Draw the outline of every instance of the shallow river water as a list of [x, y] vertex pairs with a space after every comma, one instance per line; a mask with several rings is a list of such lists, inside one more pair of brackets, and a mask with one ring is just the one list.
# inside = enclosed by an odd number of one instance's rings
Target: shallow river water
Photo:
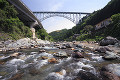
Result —
[[[0, 65], [0, 80], [74, 80], [74, 78], [76, 78], [79, 71], [87, 71], [92, 73], [98, 77], [100, 78], [99, 69], [103, 66], [113, 63], [119, 63], [120, 61], [112, 60], [114, 61], [107, 61], [103, 60], [101, 55], [97, 53], [92, 53], [91, 51], [85, 50], [84, 57], [85, 58], [78, 58], [80, 59], [72, 58], [71, 56], [72, 50], [68, 49], [57, 49], [59, 48], [44, 46], [46, 47], [42, 47], [31, 49], [23, 49], [18, 52], [22, 54], [17, 57], [13, 58], [11, 58], [6, 60], [2, 63]], [[62, 58], [54, 57], [53, 54], [57, 52], [61, 52], [62, 53], [66, 52], [69, 56], [66, 58]], [[0, 56], [0, 60], [7, 58], [11, 54], [13, 54], [13, 52], [8, 52], [10, 53], [1, 53]], [[57, 63], [51, 63], [47, 60], [51, 58], [55, 58], [57, 59]], [[39, 53], [39, 51], [40, 49], [45, 49], [46, 51], [47, 52]], [[47, 57], [46, 59], [42, 59], [43, 56]]]

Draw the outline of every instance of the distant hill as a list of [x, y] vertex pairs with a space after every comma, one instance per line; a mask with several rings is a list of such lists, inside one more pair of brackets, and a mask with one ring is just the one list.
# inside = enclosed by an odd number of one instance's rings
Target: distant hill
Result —
[[[96, 31], [95, 30], [95, 25], [103, 20], [108, 18], [112, 18], [112, 22], [109, 26], [115, 26], [113, 27], [112, 28], [113, 29], [114, 27], [114, 31], [116, 31], [115, 28], [116, 26], [114, 25], [119, 24], [119, 22], [118, 20], [118, 22], [118, 23], [114, 23], [114, 22], [113, 18], [117, 18], [118, 17], [117, 21], [118, 19], [119, 20], [119, 14], [117, 13], [120, 13], [120, 0], [111, 0], [105, 7], [97, 11], [95, 11], [87, 17], [86, 15], [82, 20], [82, 24], [81, 22], [80, 25], [77, 25], [73, 27], [73, 28], [66, 31], [65, 32], [62, 30], [58, 33], [57, 34], [54, 32], [53, 31], [51, 35], [51, 32], [50, 34], [53, 38], [54, 39], [57, 41], [62, 40], [72, 40], [72, 36], [75, 34], [79, 34], [82, 35], [78, 37], [77, 40], [99, 40], [103, 38], [104, 38], [104, 37], [109, 35], [114, 37], [118, 37], [119, 36], [115, 36], [115, 33], [111, 35], [108, 33], [106, 33], [106, 35], [102, 33], [106, 31], [109, 32], [111, 29], [107, 30], [108, 29], [103, 29], [103, 32], [102, 30]], [[91, 31], [93, 33], [89, 34], [87, 34]], [[58, 37], [61, 36], [65, 38]], [[108, 27], [110, 28], [111, 28], [111, 27]], [[62, 32], [64, 33], [61, 33]], [[65, 33], [67, 34], [64, 34]]]

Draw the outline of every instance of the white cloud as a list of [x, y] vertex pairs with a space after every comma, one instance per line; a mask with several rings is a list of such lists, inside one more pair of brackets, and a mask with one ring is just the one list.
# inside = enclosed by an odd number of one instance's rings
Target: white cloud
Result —
[[52, 5], [52, 7], [48, 10], [53, 11], [58, 11], [61, 7], [62, 9], [63, 4], [62, 3], [59, 3]]
[[44, 28], [46, 29], [48, 33], [52, 32], [53, 31], [64, 29], [67, 28], [65, 29], [69, 29], [73, 27], [74, 26], [76, 25], [72, 22], [66, 19], [58, 17], [54, 17], [56, 18], [51, 18], [42, 23]]

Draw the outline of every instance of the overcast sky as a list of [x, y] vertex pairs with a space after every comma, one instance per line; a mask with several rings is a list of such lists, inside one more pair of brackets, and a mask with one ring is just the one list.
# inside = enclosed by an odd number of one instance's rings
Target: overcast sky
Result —
[[[31, 11], [58, 11], [62, 12], [60, 11], [69, 12], [87, 12], [92, 13], [92, 12], [100, 9], [104, 7], [110, 0], [22, 0], [27, 6]], [[73, 27], [74, 26], [76, 25], [74, 23], [70, 21], [65, 18], [59, 17], [52, 17], [50, 18], [49, 18], [41, 22], [44, 28], [45, 29], [46, 29], [48, 33], [52, 31], [58, 30], [66, 28], [69, 29]]]

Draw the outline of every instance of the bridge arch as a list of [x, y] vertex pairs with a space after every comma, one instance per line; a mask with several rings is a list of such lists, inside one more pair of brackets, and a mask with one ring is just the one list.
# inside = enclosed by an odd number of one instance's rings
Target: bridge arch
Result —
[[59, 16], [57, 17], [62, 17], [67, 19], [71, 21], [76, 24], [78, 22], [74, 22], [76, 21], [71, 18], [72, 17], [61, 15], [50, 15], [52, 16], [47, 16], [43, 18], [40, 19], [41, 22], [49, 18]]
[[81, 15], [89, 15], [90, 13], [76, 12], [33, 12], [34, 14], [41, 22], [47, 19], [48, 18], [56, 16], [63, 17], [71, 21], [75, 24], [76, 24], [80, 23], [78, 22], [81, 21]]

